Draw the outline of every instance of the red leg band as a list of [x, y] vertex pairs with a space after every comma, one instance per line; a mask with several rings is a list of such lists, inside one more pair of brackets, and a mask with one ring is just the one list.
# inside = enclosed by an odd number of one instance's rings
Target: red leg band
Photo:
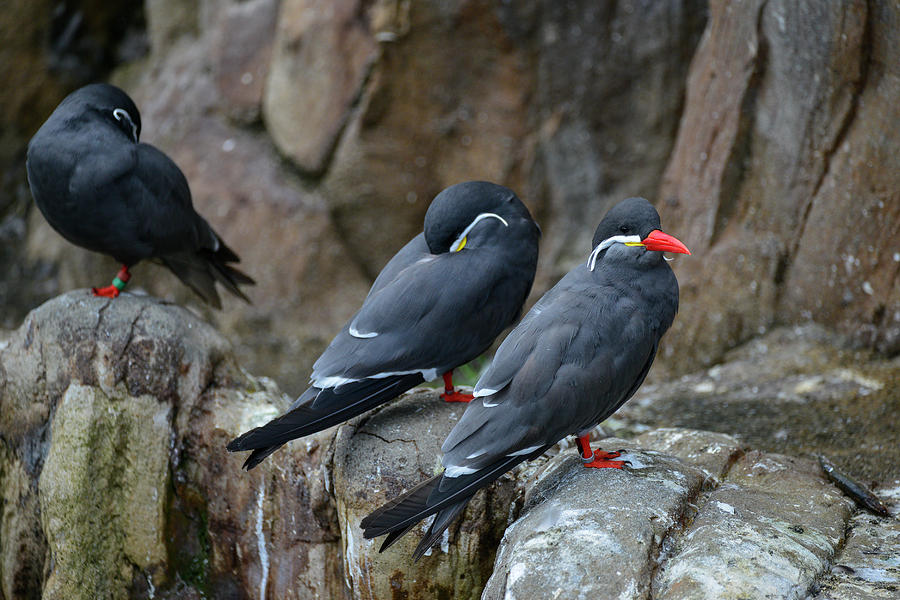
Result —
[[116, 276], [123, 282], [127, 282], [130, 280], [131, 276], [128, 265], [123, 265]]
[[445, 387], [445, 393], [450, 394], [454, 393], [454, 388], [452, 380], [452, 370], [443, 374], [443, 379]]

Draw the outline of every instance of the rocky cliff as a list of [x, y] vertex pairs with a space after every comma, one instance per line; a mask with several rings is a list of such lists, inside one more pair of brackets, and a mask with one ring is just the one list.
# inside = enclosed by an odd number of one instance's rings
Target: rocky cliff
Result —
[[[0, 95], [4, 125], [0, 287], [5, 327], [14, 328], [31, 307], [62, 290], [105, 283], [117, 268], [107, 260], [73, 248], [47, 227], [29, 200], [21, 160], [26, 139], [67, 89], [114, 66], [111, 79], [131, 92], [143, 112], [144, 138], [172, 155], [190, 180], [196, 206], [243, 256], [243, 267], [259, 281], [250, 308], [231, 302], [221, 314], [206, 314], [233, 342], [242, 362], [295, 394], [303, 388], [311, 362], [360, 301], [378, 269], [420, 226], [427, 203], [439, 189], [460, 180], [482, 178], [512, 186], [529, 205], [545, 230], [536, 292], [541, 292], [588, 253], [592, 228], [612, 202], [640, 194], [658, 203], [665, 228], [688, 242], [695, 256], [673, 263], [682, 282], [682, 311], [660, 357], [659, 370], [681, 373], [713, 364], [731, 348], [777, 325], [815, 321], [850, 334], [857, 344], [894, 355], [900, 335], [900, 283], [897, 108], [900, 9], [893, 2], [732, 2], [685, 0], [611, 2], [532, 0], [513, 2], [310, 0], [159, 0], [113, 8], [82, 0], [55, 14], [48, 3], [15, 3], [2, 22], [11, 35], [2, 55], [12, 71], [47, 73]], [[155, 295], [194, 305], [191, 294], [154, 266], [139, 266], [134, 281]]]

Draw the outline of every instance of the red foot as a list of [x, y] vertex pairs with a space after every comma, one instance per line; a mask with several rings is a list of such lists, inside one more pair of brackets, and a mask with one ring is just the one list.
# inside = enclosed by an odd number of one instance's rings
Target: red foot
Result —
[[457, 402], [468, 403], [474, 399], [474, 395], [455, 391], [446, 391], [439, 396], [446, 402]]
[[92, 292], [94, 296], [110, 298], [115, 298], [119, 296], [120, 290], [111, 284], [110, 286], [99, 288], [92, 288]]
[[611, 460], [620, 456], [620, 452], [606, 452], [598, 449], [593, 452], [594, 460], [590, 462], [584, 463], [584, 467], [589, 468], [610, 468], [621, 469], [625, 466], [625, 461]]
[[474, 399], [474, 395], [455, 391], [452, 380], [452, 370], [443, 374], [443, 378], [445, 386], [445, 391], [440, 397], [446, 402], [459, 402], [468, 403]]

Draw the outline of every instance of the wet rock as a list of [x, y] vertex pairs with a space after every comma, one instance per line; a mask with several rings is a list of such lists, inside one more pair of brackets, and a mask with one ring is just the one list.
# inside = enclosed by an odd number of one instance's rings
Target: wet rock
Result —
[[845, 338], [820, 327], [806, 326], [777, 329], [728, 353], [722, 363], [704, 371], [654, 385], [646, 385], [613, 417], [617, 423], [657, 426], [690, 427], [738, 436], [746, 445], [771, 451], [794, 455], [824, 454], [841, 469], [866, 484], [874, 481], [886, 486], [900, 478], [900, 446], [896, 444], [895, 416], [900, 410], [900, 397], [896, 392], [900, 383], [900, 361], [883, 359], [868, 352], [848, 348]]
[[82, 598], [162, 595], [171, 598], [248, 596], [281, 598], [344, 597], [341, 552], [334, 504], [321, 476], [331, 457], [331, 434], [310, 438], [279, 452], [250, 474], [240, 471], [241, 458], [224, 453], [225, 443], [235, 435], [278, 414], [289, 402], [270, 381], [249, 376], [238, 367], [229, 343], [210, 326], [183, 308], [127, 293], [114, 300], [95, 298], [86, 290], [76, 290], [38, 307], [0, 347], [0, 476], [2, 504], [0, 573], [5, 597]]

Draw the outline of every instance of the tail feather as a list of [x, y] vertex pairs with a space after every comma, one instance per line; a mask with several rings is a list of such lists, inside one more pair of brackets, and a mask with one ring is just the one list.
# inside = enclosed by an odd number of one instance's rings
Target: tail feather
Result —
[[379, 550], [379, 553], [383, 552], [394, 544], [397, 540], [414, 527], [416, 526], [416, 523], [413, 523], [400, 530], [392, 531], [387, 535]]
[[478, 490], [488, 485], [521, 462], [537, 456], [547, 450], [547, 445], [528, 455], [509, 456], [475, 473], [452, 478], [439, 475], [420, 484], [377, 509], [363, 519], [360, 524], [367, 539], [389, 534], [382, 549], [389, 546], [421, 520], [435, 513], [439, 513], [416, 552], [417, 557], [432, 545]]
[[221, 309], [221, 301], [215, 286], [217, 281], [232, 294], [249, 303], [249, 298], [239, 289], [238, 285], [255, 285], [254, 280], [228, 263], [240, 261], [237, 255], [222, 243], [217, 250], [202, 249], [197, 252], [187, 252], [160, 257], [162, 262], [184, 283], [206, 302], [217, 309]]
[[264, 448], [254, 449], [242, 465], [242, 468], [248, 471], [259, 465], [264, 460], [273, 453], [282, 447], [285, 444], [276, 444]]
[[331, 389], [324, 389], [318, 392], [314, 400], [297, 405], [283, 415], [260, 427], [250, 430], [228, 443], [227, 448], [230, 452], [254, 450], [243, 466], [249, 470], [255, 466], [282, 445], [291, 440], [315, 433], [347, 420], [375, 407], [424, 382], [421, 374], [416, 373], [383, 378], [362, 380], [342, 386], [339, 395]]
[[414, 562], [417, 562], [425, 553], [430, 548], [437, 542], [447, 528], [463, 511], [471, 498], [471, 496], [466, 500], [445, 508], [438, 512], [425, 535], [420, 541], [413, 554]]

